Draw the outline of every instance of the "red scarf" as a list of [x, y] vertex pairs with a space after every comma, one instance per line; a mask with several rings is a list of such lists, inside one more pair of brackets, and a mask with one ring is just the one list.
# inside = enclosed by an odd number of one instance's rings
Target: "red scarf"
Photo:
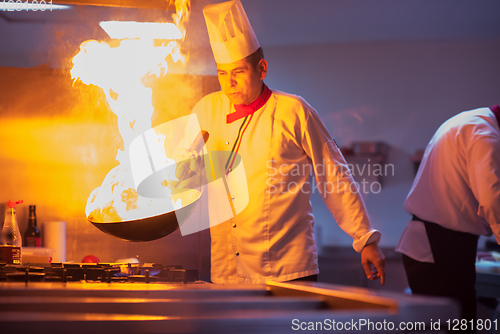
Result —
[[244, 117], [248, 116], [252, 114], [266, 104], [270, 97], [273, 92], [264, 84], [263, 90], [260, 96], [254, 101], [247, 105], [242, 105], [244, 104], [234, 106], [236, 111], [227, 115], [226, 118], [226, 123], [228, 124], [233, 122]]

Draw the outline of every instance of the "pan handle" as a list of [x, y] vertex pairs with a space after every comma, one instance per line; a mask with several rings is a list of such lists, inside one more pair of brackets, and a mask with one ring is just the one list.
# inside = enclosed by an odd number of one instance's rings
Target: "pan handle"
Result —
[[190, 152], [195, 151], [200, 151], [205, 143], [207, 142], [209, 138], [209, 134], [208, 131], [202, 130], [201, 130], [196, 137], [192, 143], [189, 149]]

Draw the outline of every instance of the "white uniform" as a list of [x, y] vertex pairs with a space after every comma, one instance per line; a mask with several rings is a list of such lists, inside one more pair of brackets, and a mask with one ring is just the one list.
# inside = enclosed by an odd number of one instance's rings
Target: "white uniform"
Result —
[[[480, 108], [458, 114], [442, 124], [433, 137], [427, 147], [419, 169], [404, 205], [405, 210], [423, 220], [438, 224], [447, 229], [478, 235], [489, 236], [493, 233], [500, 244], [500, 129], [494, 114], [489, 108]], [[434, 263], [434, 260], [423, 222], [411, 220], [403, 233], [396, 250], [418, 261]]]
[[[340, 227], [354, 239], [353, 246], [358, 253], [368, 243], [377, 242], [381, 234], [372, 228], [361, 196], [350, 185], [353, 181], [344, 158], [313, 108], [300, 97], [280, 92], [274, 91], [265, 105], [254, 113], [248, 127], [244, 133], [238, 153], [242, 156], [248, 184], [249, 205], [233, 218], [211, 228], [212, 247], [211, 262], [211, 275], [213, 283], [262, 283], [266, 280], [285, 281], [319, 273], [316, 247], [313, 229], [314, 220], [309, 196], [312, 191], [321, 191], [326, 204]], [[226, 125], [226, 115], [235, 111], [228, 98], [220, 91], [204, 97], [194, 108], [202, 129], [211, 133], [206, 148], [211, 151], [231, 151], [243, 119]], [[317, 188], [308, 182], [312, 166], [321, 166], [316, 176]]]

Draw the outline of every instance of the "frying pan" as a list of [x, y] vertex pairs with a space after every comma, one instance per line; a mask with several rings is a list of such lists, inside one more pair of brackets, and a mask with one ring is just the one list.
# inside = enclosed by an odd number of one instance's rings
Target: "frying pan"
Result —
[[201, 194], [196, 195], [194, 201], [178, 209], [174, 210], [155, 216], [134, 220], [115, 222], [96, 222], [89, 220], [92, 224], [100, 230], [105, 233], [124, 240], [137, 242], [144, 241], [149, 241], [158, 239], [168, 235], [177, 230], [182, 223], [189, 217], [194, 210]]
[[[201, 195], [201, 192], [195, 189], [184, 189], [188, 192], [187, 200], [183, 200], [183, 207], [163, 213], [159, 215], [132, 220], [113, 222], [96, 222], [88, 218], [89, 222], [100, 230], [105, 233], [124, 240], [138, 242], [155, 240], [168, 235], [177, 230], [181, 224], [185, 222], [188, 217], [192, 214]], [[195, 139], [190, 147], [190, 151], [196, 150], [198, 151], [202, 148], [204, 143], [208, 140], [209, 134], [205, 131], [201, 131]], [[178, 164], [179, 168], [186, 164], [185, 162]]]

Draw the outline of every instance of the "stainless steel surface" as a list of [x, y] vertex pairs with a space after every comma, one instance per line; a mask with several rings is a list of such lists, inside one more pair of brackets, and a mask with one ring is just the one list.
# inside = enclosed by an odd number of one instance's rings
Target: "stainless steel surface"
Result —
[[[327, 319], [348, 322], [364, 319], [373, 322], [391, 322], [414, 321], [427, 322], [457, 318], [458, 310], [454, 304], [445, 299], [414, 297], [400, 294], [377, 292], [365, 289], [318, 283], [278, 283], [270, 282], [266, 285], [218, 285], [199, 281], [191, 284], [120, 283], [116, 284], [71, 282], [65, 283], [0, 283], [0, 329], [19, 333], [29, 333], [43, 331], [54, 333], [162, 333], [275, 333], [292, 332], [292, 321], [297, 318], [302, 322], [323, 322]], [[332, 331], [318, 329], [317, 333]]]
[[59, 282], [96, 283], [100, 282], [109, 283], [190, 283], [199, 281], [198, 269], [184, 269], [182, 265], [167, 265], [152, 263], [52, 263], [29, 263], [24, 265], [12, 265], [0, 264], [0, 282], [4, 281], [9, 282], [43, 282], [47, 283], [52, 282]]

